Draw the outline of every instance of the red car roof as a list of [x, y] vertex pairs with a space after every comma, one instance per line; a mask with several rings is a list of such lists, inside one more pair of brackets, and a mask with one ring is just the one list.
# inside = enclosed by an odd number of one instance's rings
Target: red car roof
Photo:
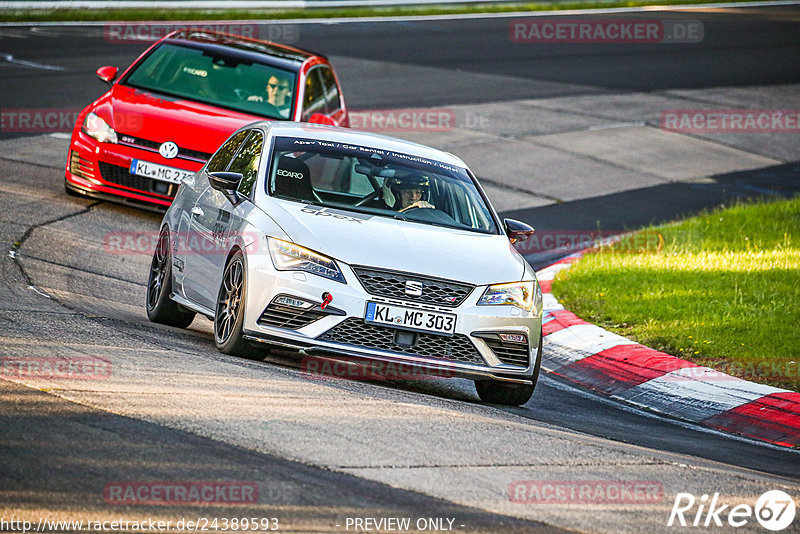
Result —
[[269, 41], [209, 31], [188, 29], [184, 30], [178, 30], [166, 36], [164, 41], [188, 41], [193, 43], [224, 46], [251, 53], [259, 53], [296, 61], [303, 62], [312, 57], [319, 57], [327, 60], [326, 56], [307, 50]]

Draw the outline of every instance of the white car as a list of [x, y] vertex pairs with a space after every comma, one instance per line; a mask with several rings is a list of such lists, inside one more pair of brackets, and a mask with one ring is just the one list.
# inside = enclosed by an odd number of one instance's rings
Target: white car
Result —
[[520, 221], [500, 220], [474, 176], [461, 160], [450, 154], [402, 140], [337, 127], [264, 121], [249, 125], [235, 132], [197, 173], [185, 179], [164, 218], [150, 272], [146, 308], [151, 321], [187, 328], [197, 312], [213, 320], [217, 348], [227, 354], [249, 354], [257, 347], [280, 346], [294, 348], [307, 355], [348, 356], [474, 380], [479, 397], [486, 402], [519, 405], [529, 401], [538, 378], [542, 349], [542, 294], [533, 270], [510, 243], [527, 238], [534, 230]]

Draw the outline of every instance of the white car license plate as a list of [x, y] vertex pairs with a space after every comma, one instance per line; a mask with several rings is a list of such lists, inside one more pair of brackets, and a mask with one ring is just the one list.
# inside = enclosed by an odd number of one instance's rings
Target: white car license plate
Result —
[[453, 335], [456, 324], [456, 315], [394, 305], [372, 302], [367, 302], [365, 321], [369, 323], [379, 324], [412, 330], [449, 335]]
[[134, 159], [131, 163], [130, 170], [131, 174], [137, 175], [172, 183], [179, 183], [184, 179], [193, 175], [193, 172], [183, 170], [140, 160]]

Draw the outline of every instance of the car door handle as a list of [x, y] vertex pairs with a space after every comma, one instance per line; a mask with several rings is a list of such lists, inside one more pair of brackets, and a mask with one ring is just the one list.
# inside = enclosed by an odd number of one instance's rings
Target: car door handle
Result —
[[196, 206], [192, 208], [191, 213], [194, 215], [199, 216], [203, 216], [204, 214], [203, 210], [200, 207]]

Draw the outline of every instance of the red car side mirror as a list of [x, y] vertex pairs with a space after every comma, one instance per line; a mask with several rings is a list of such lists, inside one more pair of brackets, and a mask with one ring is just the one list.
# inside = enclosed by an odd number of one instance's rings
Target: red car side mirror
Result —
[[336, 124], [333, 119], [323, 114], [319, 113], [313, 113], [309, 119], [309, 122], [312, 123], [326, 125], [335, 126]]
[[117, 67], [109, 66], [104, 66], [97, 69], [96, 74], [101, 80], [110, 84], [116, 78], [118, 71]]

